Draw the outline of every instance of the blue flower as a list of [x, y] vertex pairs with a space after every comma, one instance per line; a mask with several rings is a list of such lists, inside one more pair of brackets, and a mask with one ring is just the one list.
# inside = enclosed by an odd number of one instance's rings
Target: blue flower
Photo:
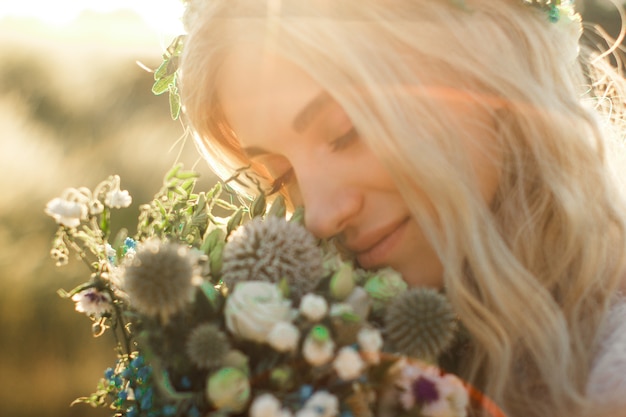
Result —
[[162, 415], [166, 417], [174, 416], [175, 415], [177, 410], [175, 405], [167, 405], [163, 407], [161, 411]]
[[121, 388], [123, 382], [122, 378], [118, 375], [114, 375], [109, 381], [109, 385], [117, 388]]
[[136, 369], [137, 369], [143, 366], [144, 364], [144, 360], [142, 356], [137, 356], [137, 357], [133, 359], [130, 363], [130, 366]]
[[300, 399], [303, 404], [308, 398], [312, 396], [313, 392], [313, 387], [310, 385], [305, 384], [300, 387]]
[[195, 406], [193, 406], [187, 413], [187, 417], [200, 417], [200, 413], [197, 407]]
[[109, 367], [109, 368], [106, 369], [104, 375], [107, 380], [111, 380], [115, 375], [115, 373], [113, 369]]
[[144, 381], [142, 382], [146, 382], [149, 377], [151, 376], [152, 372], [152, 368], [149, 366], [145, 366], [141, 368], [140, 368], [137, 373], [137, 379]]
[[123, 250], [123, 254], [125, 254], [130, 251], [136, 249], [137, 243], [135, 240], [129, 237], [127, 237], [124, 242]]
[[191, 381], [187, 376], [183, 376], [181, 379], [180, 384], [183, 389], [191, 389], [192, 385]]
[[135, 406], [130, 406], [126, 411], [126, 417], [136, 417], [138, 416], [138, 412]]
[[135, 398], [138, 400], [136, 401], [141, 401], [141, 400], [144, 396], [146, 389], [147, 388], [142, 387], [138, 387], [134, 390]]
[[152, 408], [153, 402], [153, 389], [149, 387], [145, 391], [144, 395], [140, 402], [140, 408], [144, 410], [148, 410]]
[[128, 379], [132, 379], [134, 373], [132, 368], [128, 367], [121, 372], [122, 377]]

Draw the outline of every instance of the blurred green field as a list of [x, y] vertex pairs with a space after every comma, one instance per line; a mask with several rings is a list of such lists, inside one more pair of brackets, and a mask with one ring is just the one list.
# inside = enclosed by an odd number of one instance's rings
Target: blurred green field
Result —
[[[152, 68], [158, 66], [163, 45], [148, 36], [141, 37], [141, 24], [131, 19], [123, 25], [106, 20], [98, 23], [92, 15], [92, 22], [83, 22], [82, 35], [67, 28], [60, 31], [31, 27], [20, 21], [0, 20], [0, 170], [0, 358], [0, 417], [49, 417], [110, 416], [109, 410], [96, 410], [84, 405], [68, 406], [75, 398], [92, 392], [104, 370], [114, 362], [113, 341], [107, 333], [100, 339], [92, 338], [89, 318], [74, 311], [72, 302], [60, 298], [55, 293], [58, 288], [70, 289], [87, 279], [87, 269], [75, 259], [65, 268], [56, 268], [47, 253], [55, 228], [54, 221], [43, 214], [45, 203], [60, 194], [65, 187], [93, 186], [112, 173], [121, 175], [123, 189], [128, 189], [133, 197], [133, 206], [113, 218], [120, 225], [133, 229], [138, 205], [149, 200], [159, 188], [163, 174], [178, 159], [188, 168], [197, 163], [202, 176], [201, 188], [208, 189], [215, 180], [190, 141], [181, 142], [182, 126], [169, 118], [167, 99], [151, 95], [152, 75], [139, 67], [136, 60]], [[585, 17], [604, 24], [613, 34], [619, 26], [617, 12], [595, 7], [594, 1], [586, 1]]]
[[109, 416], [111, 410], [96, 410], [84, 405], [68, 406], [76, 397], [91, 394], [105, 368], [114, 364], [114, 341], [108, 333], [98, 340], [92, 337], [90, 319], [74, 311], [73, 303], [55, 295], [58, 288], [70, 289], [87, 279], [89, 270], [74, 258], [67, 267], [57, 269], [48, 254], [50, 242], [56, 228], [54, 221], [43, 213], [46, 202], [60, 194], [67, 187], [92, 187], [112, 173], [121, 175], [123, 189], [128, 189], [133, 197], [133, 206], [114, 214], [114, 221], [133, 230], [139, 204], [149, 201], [160, 186], [163, 174], [179, 159], [190, 169], [196, 162], [203, 176], [200, 186], [208, 189], [215, 180], [190, 141], [180, 141], [183, 130], [180, 123], [170, 120], [167, 98], [151, 95], [152, 75], [139, 67], [136, 60], [152, 68], [159, 66], [162, 49], [158, 39], [126, 41], [118, 25], [108, 27], [115, 32], [112, 37], [90, 35], [91, 39], [66, 32], [25, 27], [24, 21], [0, 21], [0, 125], [2, 129], [0, 136], [0, 340], [0, 416], [14, 417], [67, 416]]

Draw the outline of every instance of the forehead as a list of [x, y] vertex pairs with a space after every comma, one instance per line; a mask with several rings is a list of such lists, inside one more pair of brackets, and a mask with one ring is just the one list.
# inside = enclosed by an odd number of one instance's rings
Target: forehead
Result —
[[241, 44], [236, 46], [226, 55], [217, 78], [217, 97], [227, 121], [238, 136], [246, 141], [260, 139], [277, 134], [277, 130], [291, 129], [293, 121], [299, 111], [322, 90], [320, 86], [300, 68], [271, 50], [251, 44]]

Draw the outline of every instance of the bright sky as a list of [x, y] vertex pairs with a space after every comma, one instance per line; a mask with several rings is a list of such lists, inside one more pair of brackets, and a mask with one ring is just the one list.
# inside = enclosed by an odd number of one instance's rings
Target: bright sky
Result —
[[134, 11], [138, 14], [157, 32], [161, 34], [178, 34], [182, 32], [182, 26], [180, 19], [183, 9], [182, 0], [55, 0], [0, 0], [0, 19], [7, 17], [28, 17], [35, 18], [56, 26], [62, 26], [71, 22], [83, 11], [88, 10], [97, 12], [108, 13], [120, 10], [129, 9]]

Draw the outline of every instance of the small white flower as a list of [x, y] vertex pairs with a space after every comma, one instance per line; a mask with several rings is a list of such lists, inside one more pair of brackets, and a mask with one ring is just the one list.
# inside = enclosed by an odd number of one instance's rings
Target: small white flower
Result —
[[250, 408], [249, 413], [250, 417], [290, 417], [291, 413], [286, 409], [281, 409], [281, 403], [276, 397], [271, 394], [263, 394], [254, 399]]
[[105, 200], [105, 204], [112, 208], [122, 208], [129, 207], [132, 202], [132, 198], [127, 190], [114, 189], [110, 191], [106, 194]]
[[468, 392], [458, 378], [451, 374], [442, 375], [438, 380], [438, 389], [441, 397], [440, 400], [424, 405], [422, 411], [425, 417], [465, 417], [467, 414], [467, 406], [469, 402]]
[[302, 315], [312, 322], [316, 322], [320, 320], [325, 316], [328, 311], [328, 304], [326, 300], [321, 296], [315, 294], [309, 293], [304, 296], [301, 301], [300, 306], [300, 311]]
[[99, 200], [95, 199], [89, 202], [89, 213], [93, 215], [97, 215], [103, 212], [104, 208], [103, 204], [99, 201]]
[[303, 409], [311, 409], [317, 411], [317, 417], [333, 417], [339, 415], [339, 402], [336, 396], [326, 391], [318, 391], [311, 396], [306, 402]]
[[47, 203], [45, 211], [46, 213], [54, 218], [57, 223], [69, 227], [77, 227], [80, 223], [81, 219], [85, 217], [84, 213], [86, 212], [85, 207], [82, 203], [67, 201], [60, 198], [55, 198]]
[[76, 227], [80, 224], [81, 220], [86, 220], [89, 212], [89, 204], [91, 200], [91, 191], [86, 188], [83, 187], [79, 188], [69, 188], [65, 190], [61, 196], [48, 202], [44, 212], [54, 218], [57, 223], [69, 227]]
[[302, 352], [305, 359], [308, 363], [314, 366], [320, 366], [326, 364], [332, 359], [334, 352], [334, 348], [335, 346], [333, 341], [329, 339], [323, 342], [315, 341], [312, 337], [307, 337], [304, 342]]
[[267, 341], [271, 347], [280, 352], [285, 352], [292, 351], [296, 348], [300, 334], [298, 328], [291, 323], [287, 322], [280, 322], [275, 324], [268, 335], [268, 339]]
[[372, 364], [376, 364], [379, 362], [380, 358], [379, 352], [383, 344], [383, 340], [380, 332], [378, 329], [365, 327], [360, 329], [357, 335], [357, 342], [367, 361]]
[[360, 377], [365, 367], [365, 364], [358, 353], [351, 347], [347, 346], [340, 349], [333, 363], [333, 366], [339, 378], [346, 381], [356, 379]]
[[120, 189], [120, 178], [118, 175], [114, 175], [107, 180], [102, 182], [95, 190], [95, 194], [98, 195], [104, 190], [108, 189], [109, 190], [105, 195], [104, 204], [111, 208], [124, 208], [130, 206], [132, 199], [128, 191]]
[[112, 258], [116, 256], [116, 250], [108, 243], [106, 243], [105, 248], [106, 256], [110, 258]]
[[341, 316], [345, 314], [354, 314], [354, 310], [350, 304], [344, 303], [333, 303], [330, 308], [330, 310], [329, 315], [332, 317], [336, 317]]
[[76, 311], [84, 313], [90, 316], [100, 317], [104, 314], [112, 310], [111, 299], [110, 295], [107, 293], [98, 291], [94, 288], [89, 288], [78, 293], [72, 296], [72, 300], [76, 303], [75, 307]]
[[[424, 417], [465, 417], [467, 413], [467, 407], [469, 400], [467, 391], [460, 380], [452, 374], [442, 374], [436, 366], [422, 364], [405, 360], [400, 360], [393, 366], [400, 371], [395, 383], [402, 391], [399, 400], [405, 410], [409, 410], [419, 401], [422, 405], [421, 412]], [[415, 398], [416, 392], [428, 397]]]

